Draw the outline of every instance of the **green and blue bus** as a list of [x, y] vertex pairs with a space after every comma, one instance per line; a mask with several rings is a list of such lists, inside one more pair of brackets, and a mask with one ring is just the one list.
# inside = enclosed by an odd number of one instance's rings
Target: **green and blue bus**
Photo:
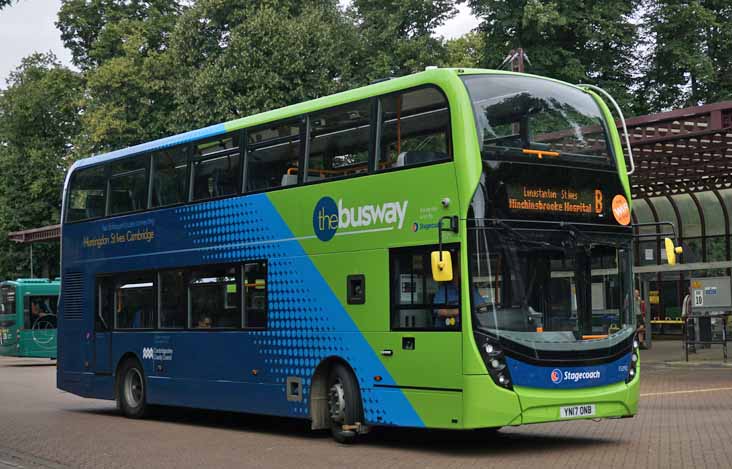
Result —
[[632, 237], [628, 173], [619, 135], [607, 104], [592, 89], [525, 74], [473, 69], [434, 69], [81, 160], [69, 169], [64, 188], [62, 239], [62, 292], [57, 387], [84, 397], [116, 400], [124, 415], [142, 418], [152, 404], [256, 413], [310, 419], [313, 429], [330, 429], [337, 441], [348, 442], [375, 426], [481, 429], [561, 420], [633, 417], [639, 400], [639, 367], [632, 282]]
[[48, 358], [55, 359], [57, 355], [57, 313], [60, 284], [59, 279], [53, 280], [32, 278], [0, 282], [0, 355], [22, 357]]

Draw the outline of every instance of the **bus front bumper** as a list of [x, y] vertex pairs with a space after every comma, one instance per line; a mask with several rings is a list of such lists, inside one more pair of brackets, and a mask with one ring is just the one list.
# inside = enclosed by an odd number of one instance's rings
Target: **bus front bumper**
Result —
[[[522, 386], [514, 386], [513, 390], [508, 390], [498, 387], [488, 375], [473, 375], [465, 376], [464, 387], [464, 428], [486, 428], [569, 420], [630, 417], [636, 414], [639, 397], [640, 372], [630, 383], [620, 382], [603, 386], [574, 389], [547, 389]], [[594, 414], [586, 417], [562, 418], [560, 413], [563, 406], [594, 405]]]

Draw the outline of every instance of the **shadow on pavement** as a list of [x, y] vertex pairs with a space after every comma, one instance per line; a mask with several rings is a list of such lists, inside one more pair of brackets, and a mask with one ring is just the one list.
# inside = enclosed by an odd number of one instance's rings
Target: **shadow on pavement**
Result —
[[[547, 434], [530, 434], [515, 433], [508, 429], [497, 431], [488, 429], [460, 431], [440, 430], [430, 430], [410, 428], [375, 427], [369, 434], [362, 436], [357, 446], [367, 446], [386, 448], [408, 448], [422, 451], [465, 456], [484, 454], [502, 455], [540, 450], [549, 451], [560, 451], [585, 446], [615, 445], [616, 440], [593, 437], [580, 437], [558, 436]], [[153, 421], [245, 432], [254, 432], [306, 440], [330, 438], [330, 431], [311, 431], [309, 421], [298, 419], [175, 407], [155, 407], [149, 419]], [[110, 407], [102, 409], [76, 409], [68, 411], [124, 418], [116, 409]]]

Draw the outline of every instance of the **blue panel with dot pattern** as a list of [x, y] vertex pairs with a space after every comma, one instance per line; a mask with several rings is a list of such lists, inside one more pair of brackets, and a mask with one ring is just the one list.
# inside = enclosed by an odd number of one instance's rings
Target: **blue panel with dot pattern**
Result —
[[[247, 333], [253, 337], [253, 345], [268, 376], [280, 385], [281, 394], [271, 397], [280, 403], [285, 401], [285, 384], [287, 377], [301, 377], [305, 396], [309, 395], [310, 381], [316, 366], [324, 359], [330, 356], [342, 357], [352, 366], [359, 380], [367, 422], [391, 425], [423, 426], [421, 419], [401, 391], [371, 388], [369, 379], [380, 374], [383, 384], [394, 384], [394, 380], [359, 330], [332, 290], [265, 194], [225, 199], [175, 209], [178, 220], [194, 245], [202, 263], [216, 263], [254, 259], [268, 259], [268, 330]], [[288, 402], [288, 415], [305, 416], [309, 413], [308, 400], [301, 402]]]

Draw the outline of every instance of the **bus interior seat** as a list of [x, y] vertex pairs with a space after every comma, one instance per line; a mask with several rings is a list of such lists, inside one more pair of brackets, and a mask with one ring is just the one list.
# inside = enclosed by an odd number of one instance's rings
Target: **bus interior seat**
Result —
[[449, 159], [449, 157], [445, 152], [423, 151], [408, 151], [402, 152], [398, 155], [395, 167], [400, 167], [418, 164]]
[[[281, 185], [284, 186], [296, 185], [298, 182], [298, 174], [284, 174], [281, 181]], [[318, 181], [324, 179], [321, 175], [308, 175], [306, 178], [306, 182]]]
[[285, 186], [296, 185], [298, 181], [298, 175], [296, 174], [290, 174], [286, 173], [282, 175], [281, 186]]
[[105, 195], [94, 195], [88, 194], [86, 200], [86, 218], [93, 218], [105, 215]]

